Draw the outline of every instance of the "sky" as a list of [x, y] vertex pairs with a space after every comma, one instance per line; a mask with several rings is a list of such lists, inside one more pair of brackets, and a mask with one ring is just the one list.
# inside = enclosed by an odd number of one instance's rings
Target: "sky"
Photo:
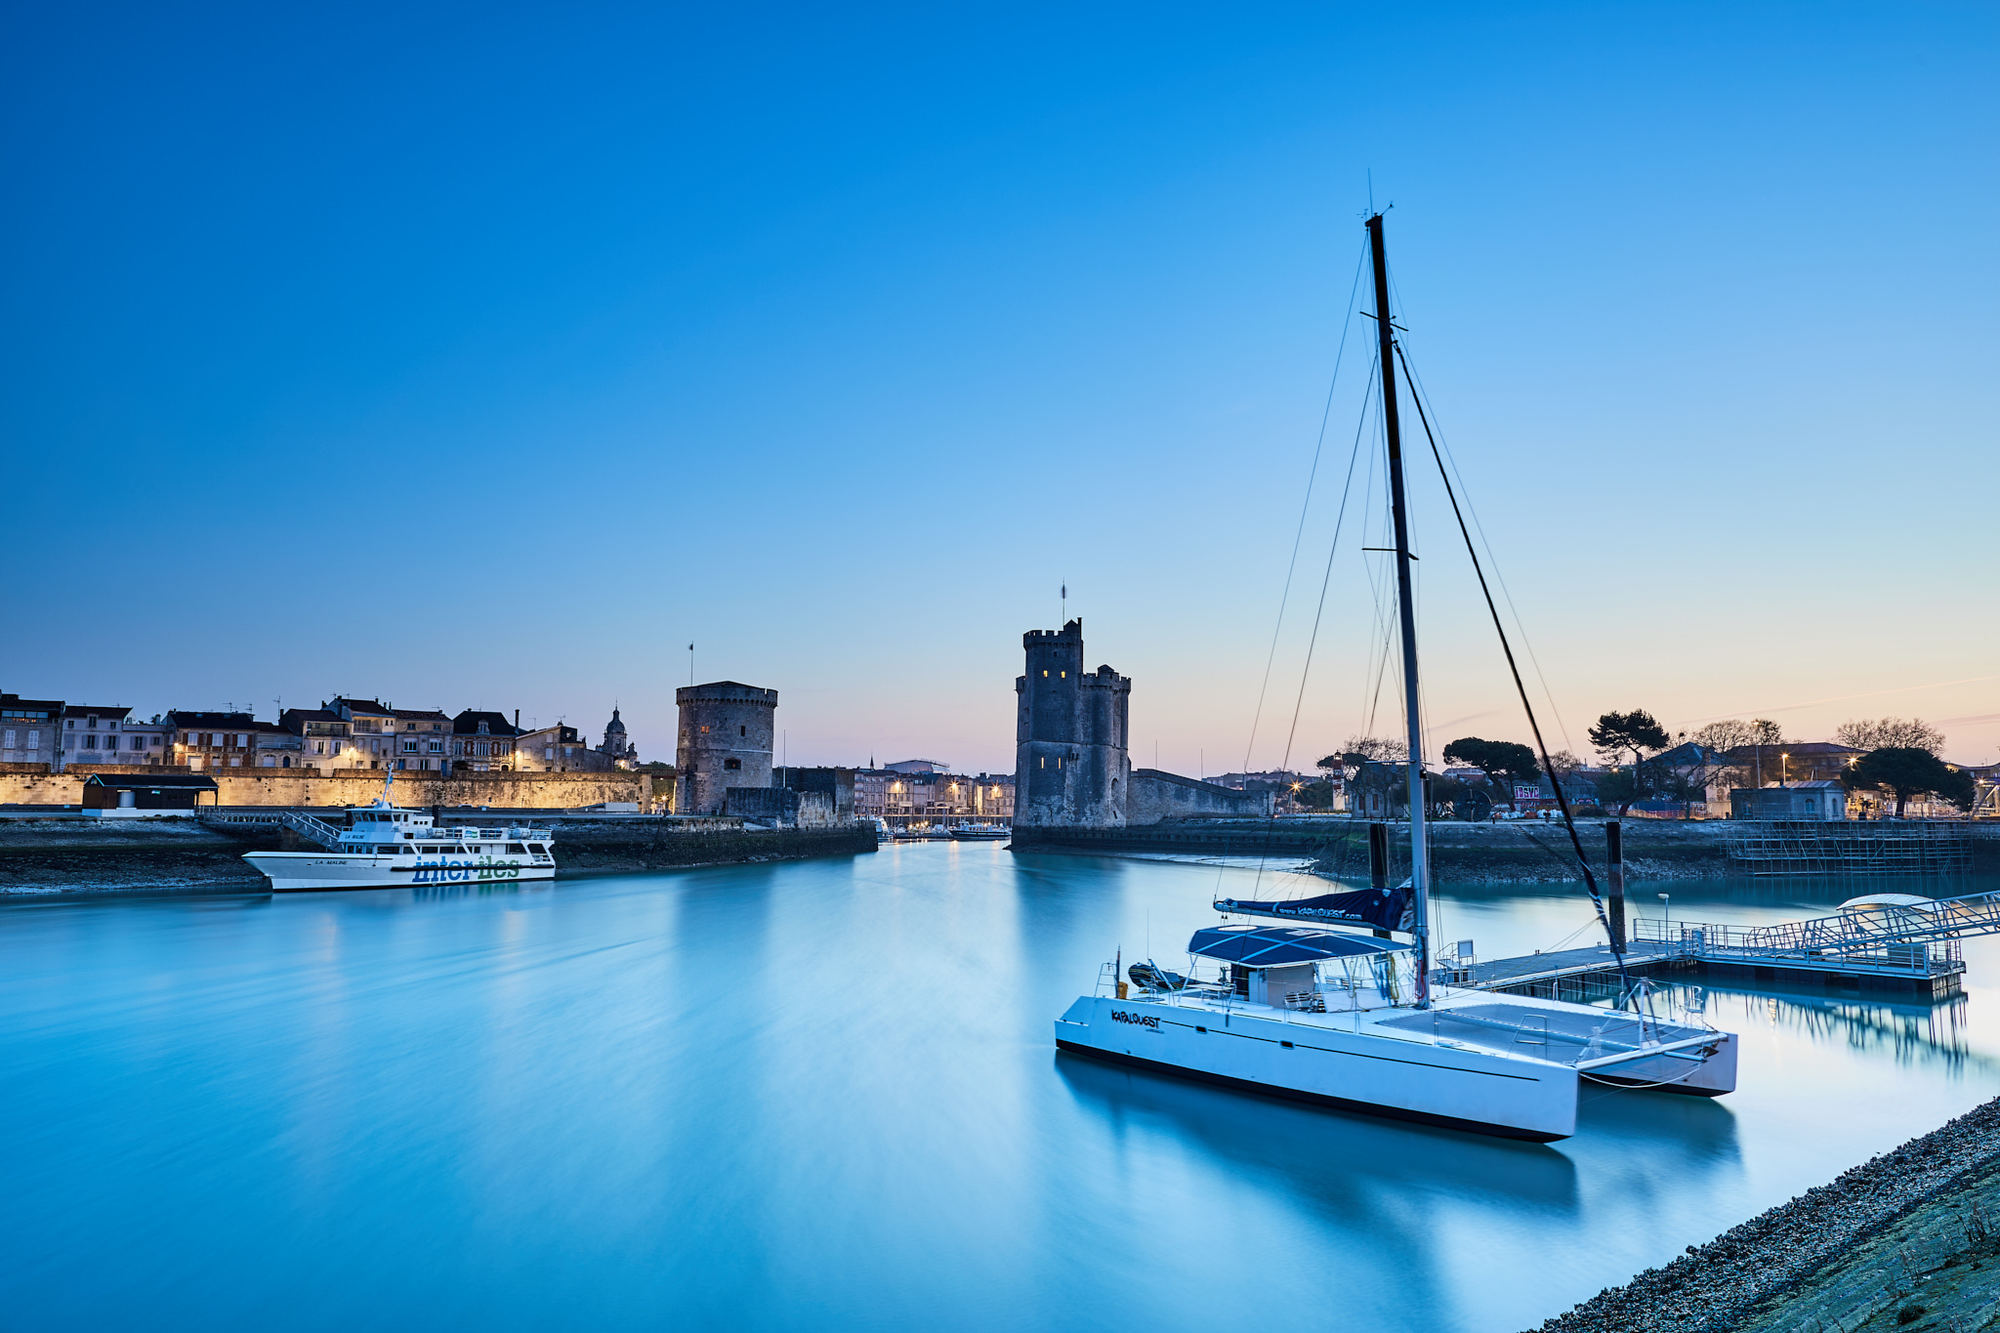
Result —
[[[2000, 757], [2000, 564], [1994, 544], [2000, 345], [2000, 11], [1989, 6], [555, 6], [11, 6], [0, 20], [1, 437], [7, 480], [0, 689], [138, 709], [312, 705], [337, 693], [600, 728], [618, 705], [644, 758], [671, 758], [674, 690], [694, 676], [774, 687], [790, 763], [937, 758], [966, 771], [1011, 771], [1020, 633], [1082, 615], [1088, 659], [1130, 675], [1133, 762], [1190, 773], [1310, 763], [1351, 733], [1399, 729], [1394, 673], [1382, 682], [1380, 440], [1363, 416], [1372, 330], [1354, 286], [1369, 207], [1385, 207], [1398, 322], [1507, 592], [1554, 745], [1586, 752], [1585, 725], [1605, 709], [1648, 708], [1673, 732], [1758, 713], [1811, 740], [1851, 717], [1925, 716], [1962, 763]], [[1410, 456], [1428, 742], [1527, 734], [1428, 452]]]

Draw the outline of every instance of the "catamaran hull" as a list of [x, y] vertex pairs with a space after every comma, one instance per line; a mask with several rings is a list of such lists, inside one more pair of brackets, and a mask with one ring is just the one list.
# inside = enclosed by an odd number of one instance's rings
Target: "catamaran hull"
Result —
[[500, 886], [554, 878], [554, 865], [535, 865], [507, 858], [474, 858], [441, 861], [429, 857], [412, 866], [406, 858], [356, 856], [331, 853], [257, 852], [245, 854], [244, 859], [268, 878], [273, 892], [315, 891], [438, 886]]
[[1567, 1137], [1575, 1132], [1579, 1079], [1570, 1067], [1489, 1055], [1473, 1049], [1310, 1025], [1239, 1013], [1228, 1016], [1148, 1001], [1082, 997], [1054, 1024], [1058, 1049], [1292, 1100], [1517, 1139], [1545, 1142]]
[[1736, 1087], [1738, 1046], [1735, 1034], [1718, 1032], [1712, 1045], [1685, 1052], [1636, 1057], [1608, 1068], [1586, 1071], [1583, 1077], [1616, 1087], [1713, 1097], [1732, 1093]]

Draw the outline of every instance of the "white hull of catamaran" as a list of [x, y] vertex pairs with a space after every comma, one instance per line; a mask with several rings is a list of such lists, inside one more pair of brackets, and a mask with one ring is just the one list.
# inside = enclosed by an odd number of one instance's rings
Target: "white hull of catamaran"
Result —
[[1584, 1078], [1617, 1087], [1715, 1097], [1735, 1091], [1738, 1048], [1736, 1035], [1718, 1032], [1712, 1045], [1695, 1051], [1683, 1050], [1633, 1056], [1612, 1064], [1593, 1067], [1588, 1061], [1580, 1068]]
[[1055, 1024], [1057, 1045], [1065, 1050], [1274, 1095], [1373, 1114], [1534, 1141], [1553, 1141], [1575, 1133], [1579, 1073], [1570, 1066], [1373, 1029], [1365, 1019], [1352, 1027], [1287, 1020], [1276, 1011], [1224, 1013], [1141, 998], [1080, 997]]
[[552, 863], [535, 864], [520, 856], [483, 856], [459, 858], [374, 856], [318, 852], [252, 852], [243, 858], [268, 878], [274, 892], [441, 886], [500, 886], [553, 878], [556, 870]]

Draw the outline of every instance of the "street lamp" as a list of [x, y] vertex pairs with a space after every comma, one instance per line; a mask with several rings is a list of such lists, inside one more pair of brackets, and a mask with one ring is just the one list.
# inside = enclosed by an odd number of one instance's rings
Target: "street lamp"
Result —
[[1662, 892], [1656, 895], [1663, 904], [1663, 922], [1669, 933], [1671, 928], [1670, 907], [1670, 894]]
[[1788, 766], [1789, 756], [1788, 752], [1781, 752], [1782, 767], [1781, 772], [1781, 786], [1788, 784]]

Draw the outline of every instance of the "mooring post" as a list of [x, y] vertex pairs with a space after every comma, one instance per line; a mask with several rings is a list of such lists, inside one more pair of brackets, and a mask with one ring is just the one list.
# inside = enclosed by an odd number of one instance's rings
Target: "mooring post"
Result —
[[[1369, 853], [1371, 886], [1378, 892], [1387, 891], [1389, 878], [1387, 824], [1372, 821], [1369, 826]], [[1377, 929], [1372, 932], [1376, 938], [1390, 938], [1390, 931]]]
[[1624, 868], [1622, 854], [1622, 826], [1619, 820], [1610, 820], [1606, 824], [1608, 867], [1608, 917], [1614, 948], [1622, 952], [1626, 944], [1626, 905]]

